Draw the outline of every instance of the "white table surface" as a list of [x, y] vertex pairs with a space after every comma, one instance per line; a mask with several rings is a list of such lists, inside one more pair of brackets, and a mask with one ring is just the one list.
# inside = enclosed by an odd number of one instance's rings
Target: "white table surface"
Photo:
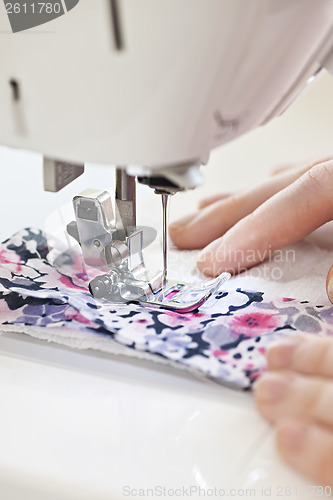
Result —
[[[313, 498], [308, 482], [293, 472], [281, 462], [274, 449], [273, 431], [256, 412], [251, 394], [239, 392], [168, 369], [140, 362], [74, 351], [30, 339], [21, 335], [13, 334], [0, 336], [0, 497], [9, 500], [121, 499], [139, 497], [138, 488], [148, 489], [146, 498], [167, 498], [177, 497], [205, 498], [196, 488], [211, 488], [213, 498], [233, 497], [238, 498], [290, 498], [288, 487], [292, 489], [292, 498]], [[206, 171], [207, 183], [195, 192], [175, 197], [171, 211], [173, 219], [177, 213], [192, 210], [199, 197], [214, 191], [236, 189], [258, 181], [272, 165], [314, 156], [332, 151], [333, 109], [333, 80], [325, 77], [303, 97], [280, 119], [213, 153]], [[0, 161], [2, 176], [0, 206], [2, 215], [0, 233], [2, 239], [24, 226], [36, 225], [43, 228], [48, 215], [86, 186], [112, 186], [112, 172], [106, 167], [88, 166], [87, 173], [57, 195], [42, 192], [41, 157], [36, 154], [0, 148]], [[154, 195], [145, 188], [139, 188], [139, 205], [157, 207]], [[168, 492], [151, 491], [153, 487], [170, 488]]]

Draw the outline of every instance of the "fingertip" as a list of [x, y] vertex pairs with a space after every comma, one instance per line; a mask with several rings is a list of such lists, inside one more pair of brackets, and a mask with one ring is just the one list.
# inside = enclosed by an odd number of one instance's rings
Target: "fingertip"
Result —
[[174, 245], [179, 249], [185, 249], [185, 247], [183, 247], [184, 243], [184, 239], [183, 237], [181, 228], [176, 225], [178, 224], [173, 224], [175, 225], [169, 225], [168, 229], [168, 233], [171, 240]]
[[277, 447], [282, 456], [287, 459], [296, 455], [301, 454], [306, 444], [306, 441], [311, 428], [310, 424], [301, 421], [295, 420], [286, 420], [278, 423], [276, 430], [276, 439]]
[[205, 275], [211, 277], [215, 277], [219, 275], [226, 270], [225, 267], [225, 260], [223, 257], [223, 248], [222, 237], [207, 246], [200, 252], [196, 259], [197, 265], [200, 271]]
[[295, 351], [302, 341], [301, 337], [288, 337], [277, 340], [273, 342], [267, 348], [266, 353], [267, 361], [269, 369], [280, 369], [287, 368], [290, 364]]
[[211, 208], [207, 207], [206, 209], [194, 213], [180, 219], [170, 224], [168, 229], [170, 237], [175, 245], [180, 249], [194, 250], [195, 249], [201, 249], [207, 245], [216, 238], [216, 223], [219, 227], [219, 221], [215, 215], [210, 216]]
[[332, 429], [322, 427], [316, 423], [308, 421], [292, 419], [287, 419], [278, 423], [276, 431], [276, 442], [278, 450], [284, 460], [291, 466], [306, 476], [310, 477], [317, 483], [333, 487], [332, 471], [333, 469], [333, 438]]
[[199, 201], [198, 205], [198, 209], [200, 210], [210, 205], [211, 203], [210, 199], [203, 199]]
[[197, 266], [200, 272], [205, 276], [211, 278], [216, 278], [220, 273], [211, 268], [211, 267], [199, 264], [197, 264]]
[[225, 199], [229, 197], [230, 197], [231, 193], [221, 193], [219, 194], [213, 195], [203, 199], [199, 201], [198, 206], [199, 210], [200, 210], [217, 202]]
[[169, 224], [168, 229], [168, 233], [170, 238], [176, 247], [181, 250], [192, 249], [196, 247], [196, 241], [193, 241], [191, 231], [189, 231], [189, 226], [191, 222], [196, 218], [196, 214], [190, 214], [175, 221]]
[[327, 275], [326, 282], [326, 289], [327, 295], [331, 303], [333, 303], [333, 266], [331, 266]]
[[169, 224], [169, 231], [175, 232], [176, 233], [182, 231], [189, 223], [189, 222], [195, 218], [196, 214], [189, 214], [189, 215], [182, 217], [173, 222]]
[[187, 228], [173, 228], [169, 227], [168, 233], [171, 240], [174, 245], [180, 250], [198, 250], [198, 243], [191, 233]]
[[274, 412], [275, 404], [276, 403], [275, 399], [278, 395], [283, 393], [285, 389], [285, 382], [278, 374], [265, 373], [258, 378], [253, 386], [254, 400], [257, 409], [262, 417], [268, 422], [272, 424], [276, 421], [276, 416]]
[[204, 261], [206, 260], [201, 260], [197, 258], [196, 261], [197, 266], [200, 272], [204, 275], [208, 277], [217, 277], [223, 271], [219, 272], [216, 268], [216, 264], [209, 262]]

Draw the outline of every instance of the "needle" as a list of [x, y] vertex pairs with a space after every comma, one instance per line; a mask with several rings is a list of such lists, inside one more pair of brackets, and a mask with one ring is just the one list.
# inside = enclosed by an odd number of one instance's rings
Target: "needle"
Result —
[[168, 223], [168, 210], [167, 212], [169, 195], [165, 194], [162, 194], [163, 221], [163, 236], [162, 234], [163, 240], [163, 271], [162, 286], [165, 287], [167, 283], [167, 274], [168, 268], [167, 270], [168, 262]]

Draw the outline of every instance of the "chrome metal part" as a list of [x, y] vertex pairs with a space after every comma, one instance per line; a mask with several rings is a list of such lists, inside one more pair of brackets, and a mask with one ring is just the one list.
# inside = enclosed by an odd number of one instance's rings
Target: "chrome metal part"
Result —
[[69, 184], [84, 173], [84, 164], [77, 164], [61, 161], [54, 159], [44, 157], [43, 162], [43, 167], [44, 189], [46, 191], [53, 192], [57, 192]]
[[[127, 301], [141, 299], [147, 299], [162, 289], [162, 273], [153, 271], [146, 268], [143, 255], [144, 239], [144, 227], [135, 227], [135, 206], [131, 208], [130, 204], [135, 205], [135, 185], [132, 178], [126, 178], [126, 172], [124, 176], [117, 176], [118, 188], [116, 195], [116, 214], [114, 215], [110, 193], [105, 191], [88, 189], [73, 198], [73, 203], [76, 220], [67, 225], [67, 232], [78, 241], [81, 247], [84, 260], [86, 264], [105, 273], [92, 280], [90, 284], [91, 293], [97, 298], [103, 298], [112, 302]], [[124, 227], [123, 220], [126, 220], [129, 224]], [[119, 200], [121, 204], [117, 205]]]
[[117, 227], [125, 231], [126, 235], [130, 233], [136, 225], [136, 184], [135, 177], [129, 176], [124, 169], [118, 167], [116, 170], [116, 193], [115, 198]]
[[168, 261], [168, 206], [169, 196], [166, 194], [162, 194], [162, 202], [163, 224], [162, 244], [163, 262], [163, 280], [162, 282], [164, 288], [167, 283]]
[[101, 271], [100, 275], [91, 280], [89, 287], [94, 297], [112, 302], [135, 302], [155, 308], [162, 308], [185, 313], [195, 310], [199, 307], [231, 276], [225, 272], [219, 277], [213, 280], [196, 284], [189, 284], [168, 280], [166, 275], [167, 269], [167, 242], [166, 238], [167, 224], [166, 213], [168, 196], [163, 194], [164, 222], [164, 267], [163, 272], [150, 270], [145, 265], [143, 253], [146, 238], [144, 232], [148, 228], [136, 226], [135, 200], [135, 179], [127, 174], [124, 170], [117, 169], [116, 180], [115, 215], [113, 209], [110, 195], [107, 191], [88, 189], [73, 198], [73, 203], [76, 220], [67, 226], [68, 233], [77, 240], [81, 247], [84, 260], [86, 264]]
[[232, 276], [228, 273], [222, 273], [221, 275], [214, 279], [197, 283], [190, 284], [173, 281], [168, 281], [167, 284], [160, 293], [154, 295], [154, 299], [145, 301], [146, 304], [154, 308], [162, 308], [172, 310], [176, 312], [185, 313], [191, 312], [202, 306], [213, 294], [217, 292], [222, 285]]

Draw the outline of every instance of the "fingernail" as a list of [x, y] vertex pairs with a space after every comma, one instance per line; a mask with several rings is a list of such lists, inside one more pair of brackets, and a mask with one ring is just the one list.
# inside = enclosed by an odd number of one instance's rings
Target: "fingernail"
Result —
[[291, 383], [290, 379], [285, 376], [275, 373], [266, 373], [259, 379], [255, 386], [255, 390], [257, 398], [264, 402], [271, 403], [277, 402], [282, 399]]
[[191, 214], [193, 215], [188, 215], [169, 224], [169, 229], [172, 231], [177, 232], [184, 229], [189, 223], [189, 222], [194, 220], [195, 216], [195, 214]]
[[310, 429], [309, 425], [302, 422], [295, 422], [285, 424], [278, 429], [277, 434], [277, 438], [279, 446], [283, 449], [287, 451], [292, 453], [296, 453], [302, 450], [304, 442]]
[[267, 356], [270, 367], [279, 368], [277, 369], [285, 368], [290, 365], [291, 359], [296, 349], [304, 340], [300, 338], [294, 337], [296, 338], [290, 338], [282, 339], [268, 346], [267, 351]]
[[220, 237], [220, 239], [211, 243], [206, 247], [202, 250], [196, 258], [196, 262], [198, 263], [209, 262], [215, 261], [217, 263], [219, 258], [217, 254], [220, 253], [219, 250], [223, 245], [223, 244]]
[[174, 222], [170, 224], [169, 225], [169, 230], [174, 231], [174, 232], [177, 231], [181, 230], [184, 226], [184, 224], [180, 222], [176, 221], [178, 222]]

